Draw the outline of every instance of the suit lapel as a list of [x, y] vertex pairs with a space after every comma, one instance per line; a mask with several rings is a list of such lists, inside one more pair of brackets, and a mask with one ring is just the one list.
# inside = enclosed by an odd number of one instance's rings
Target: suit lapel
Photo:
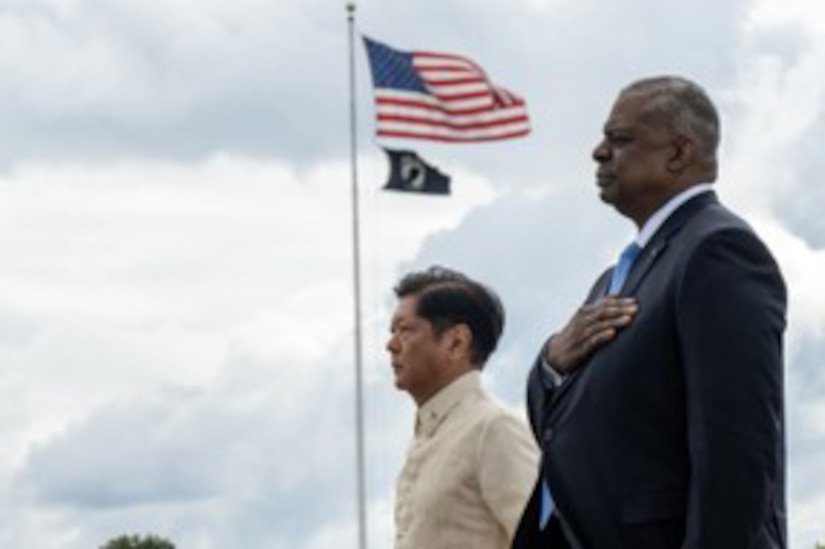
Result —
[[635, 295], [640, 284], [659, 258], [665, 253], [671, 239], [678, 234], [687, 221], [699, 210], [718, 201], [714, 192], [706, 192], [695, 197], [679, 207], [654, 234], [631, 269], [620, 293], [621, 296], [631, 296]]
[[609, 269], [604, 273], [602, 275], [596, 283], [587, 299], [587, 303], [592, 303], [597, 301], [606, 295], [609, 287], [613, 271], [615, 266]]
[[635, 295], [637, 289], [645, 276], [650, 270], [656, 261], [664, 252], [667, 246], [669, 238], [662, 238], [664, 239], [653, 240], [647, 245], [638, 259], [634, 264], [619, 294], [622, 297]]

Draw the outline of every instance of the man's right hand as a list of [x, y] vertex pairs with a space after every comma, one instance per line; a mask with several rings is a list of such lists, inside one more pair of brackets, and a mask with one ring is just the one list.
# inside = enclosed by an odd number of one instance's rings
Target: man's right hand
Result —
[[582, 305], [560, 333], [552, 335], [545, 345], [543, 353], [546, 362], [560, 374], [568, 374], [579, 368], [594, 351], [614, 338], [620, 329], [631, 323], [638, 309], [635, 299], [629, 298], [621, 298], [609, 295], [594, 303]]

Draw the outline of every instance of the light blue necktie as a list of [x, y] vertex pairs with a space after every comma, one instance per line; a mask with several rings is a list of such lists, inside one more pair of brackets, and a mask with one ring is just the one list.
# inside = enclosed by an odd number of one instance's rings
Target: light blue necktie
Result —
[[641, 249], [635, 242], [627, 246], [622, 253], [618, 263], [612, 273], [610, 283], [608, 289], [608, 294], [618, 294], [621, 289], [630, 270]]
[[546, 480], [542, 477], [542, 487], [540, 513], [540, 530], [544, 530], [548, 523], [554, 507], [553, 499]]

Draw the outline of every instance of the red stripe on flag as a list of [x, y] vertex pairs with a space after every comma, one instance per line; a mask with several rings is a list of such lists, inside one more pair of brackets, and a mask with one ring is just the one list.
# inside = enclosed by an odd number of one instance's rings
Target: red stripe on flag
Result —
[[459, 142], [479, 142], [494, 141], [511, 138], [520, 137], [528, 135], [530, 130], [524, 130], [500, 134], [494, 136], [472, 137], [463, 137], [445, 136], [437, 134], [420, 133], [412, 132], [388, 131], [378, 130], [377, 135], [381, 137], [424, 139], [435, 141], [458, 143]]
[[[403, 107], [419, 108], [442, 113], [446, 115], [468, 115], [492, 112], [489, 106], [462, 109], [460, 108], [449, 108], [445, 106], [411, 100], [384, 98], [378, 98], [375, 102], [379, 105], [393, 105]], [[512, 106], [518, 106], [516, 103]]]
[[458, 78], [446, 80], [426, 80], [426, 85], [433, 87], [439, 87], [454, 86], [458, 85], [486, 83], [486, 79], [475, 77], [470, 77], [466, 78]]
[[475, 129], [485, 129], [494, 127], [511, 125], [520, 122], [525, 122], [529, 119], [524, 114], [516, 115], [497, 120], [458, 122], [447, 120], [443, 121], [411, 116], [378, 114], [379, 126], [381, 121], [393, 121], [432, 127], [441, 127], [459, 131]]

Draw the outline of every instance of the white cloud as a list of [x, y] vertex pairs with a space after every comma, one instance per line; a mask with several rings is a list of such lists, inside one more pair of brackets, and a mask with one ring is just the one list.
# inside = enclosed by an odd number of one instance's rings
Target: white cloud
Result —
[[[3, 459], [0, 468], [7, 495], [0, 506], [18, 508], [0, 527], [17, 547], [45, 547], [59, 538], [61, 547], [86, 547], [105, 531], [144, 523], [203, 547], [218, 547], [249, 528], [247, 545], [256, 546], [273, 525], [270, 514], [290, 512], [281, 524], [291, 547], [331, 513], [330, 528], [347, 530], [352, 493], [347, 482], [332, 490], [329, 505], [315, 509], [290, 499], [307, 485], [316, 490], [350, 475], [352, 398], [350, 181], [347, 163], [322, 165], [298, 174], [284, 164], [223, 155], [192, 166], [172, 163], [22, 164], [0, 180], [3, 232], [0, 253], [8, 262], [0, 278], [0, 320], [11, 328], [0, 342]], [[377, 190], [386, 173], [386, 160], [375, 154], [360, 159], [364, 265], [367, 388], [381, 392], [368, 403], [371, 409], [395, 410], [404, 400], [391, 386], [382, 351], [389, 290], [401, 261], [411, 256], [432, 229], [455, 227], [469, 209], [495, 196], [488, 182], [457, 165], [443, 166], [460, 183], [451, 199], [389, 194]], [[401, 434], [410, 421], [407, 409], [372, 426]], [[393, 464], [384, 467], [375, 489], [385, 501]], [[152, 520], [172, 506], [178, 522]], [[374, 530], [388, 534], [387, 516], [377, 519]], [[305, 542], [313, 548], [329, 538], [322, 534]], [[387, 442], [385, 434], [373, 433], [370, 440]], [[384, 447], [370, 449], [380, 463]]]
[[[825, 249], [813, 249], [802, 239], [785, 229], [775, 220], [762, 220], [754, 215], [752, 219], [775, 253], [785, 276], [788, 287], [790, 316], [789, 321], [789, 347], [792, 352], [798, 351], [799, 342], [814, 339], [825, 340], [825, 297], [822, 292], [825, 278]], [[791, 353], [790, 360], [795, 357]]]
[[755, 0], [745, 21], [747, 30], [753, 30], [763, 28], [772, 28], [790, 25], [798, 26], [801, 30], [810, 32], [814, 34], [825, 30], [825, 7], [818, 0]]
[[[293, 3], [267, 3], [253, 0], [231, 3], [220, 1], [133, 2], [118, 0], [102, 2], [91, 0], [68, 3], [35, 1], [4, 9], [0, 24], [0, 40], [6, 47], [0, 48], [0, 65], [6, 75], [6, 99], [12, 98], [46, 116], [107, 115], [137, 123], [167, 122], [208, 98], [238, 84], [237, 78], [254, 78], [254, 73], [240, 72], [241, 67], [263, 61], [263, 47], [277, 55], [277, 33], [271, 33], [271, 25], [305, 22]], [[25, 56], [17, 55], [23, 49]]]

